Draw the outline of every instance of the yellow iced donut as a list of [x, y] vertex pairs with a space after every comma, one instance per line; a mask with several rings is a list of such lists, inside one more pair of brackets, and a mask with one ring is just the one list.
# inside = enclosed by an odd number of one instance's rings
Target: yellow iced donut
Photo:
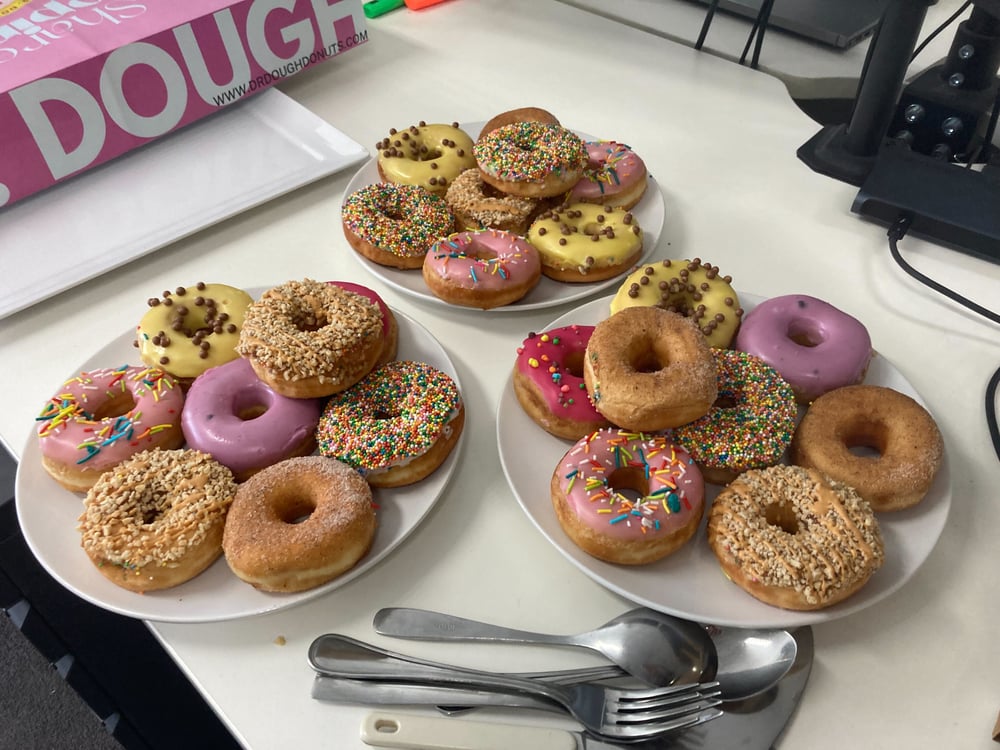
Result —
[[557, 208], [540, 216], [529, 228], [528, 240], [538, 251], [541, 257], [543, 274], [557, 281], [574, 282], [595, 282], [614, 277], [638, 261], [643, 249], [643, 231], [632, 214], [620, 208], [605, 207], [589, 203], [575, 203]]
[[738, 297], [731, 285], [731, 277], [719, 275], [719, 268], [697, 258], [691, 260], [664, 260], [638, 268], [625, 279], [611, 303], [610, 310], [613, 314], [624, 308], [638, 306], [656, 306], [682, 314], [693, 319], [706, 337], [710, 346], [716, 348], [727, 348], [735, 335], [744, 312], [740, 306]]
[[428, 124], [422, 122], [399, 132], [392, 128], [389, 135], [377, 144], [377, 165], [381, 179], [390, 183], [420, 186], [443, 197], [448, 187], [461, 172], [476, 166], [471, 138], [454, 123], [450, 125], [440, 124]]

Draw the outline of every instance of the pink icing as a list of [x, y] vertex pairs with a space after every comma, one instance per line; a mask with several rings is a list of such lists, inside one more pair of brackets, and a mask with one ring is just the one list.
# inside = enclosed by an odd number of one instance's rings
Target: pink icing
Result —
[[[211, 368], [195, 379], [188, 392], [181, 423], [188, 447], [206, 452], [238, 475], [251, 470], [270, 465], [289, 456], [314, 433], [319, 420], [322, 405], [319, 399], [294, 399], [278, 395], [258, 378], [247, 360], [240, 358]], [[264, 410], [259, 416], [247, 419], [240, 415]]]
[[519, 285], [527, 283], [540, 274], [541, 268], [537, 250], [520, 236], [500, 230], [486, 229], [457, 233], [433, 245], [425, 259], [425, 267], [445, 280], [462, 288], [485, 292], [501, 291], [512, 285]]
[[[132, 366], [123, 366], [115, 369], [107, 368], [83, 373], [65, 382], [62, 389], [50, 399], [37, 418], [40, 452], [60, 464], [75, 464], [78, 468], [100, 472], [118, 464], [135, 453], [153, 447], [158, 433], [177, 425], [184, 403], [184, 394], [176, 381], [161, 370]], [[102, 417], [101, 413], [108, 403], [128, 391], [135, 403], [125, 413]]]
[[577, 422], [606, 423], [605, 419], [594, 407], [589, 399], [582, 375], [582, 357], [595, 326], [572, 325], [550, 330], [539, 334], [531, 333], [517, 350], [516, 368], [519, 373], [530, 381], [542, 395], [549, 411], [559, 417]]
[[821, 300], [805, 295], [784, 295], [762, 302], [744, 317], [734, 342], [734, 348], [757, 356], [771, 366], [792, 386], [800, 400], [811, 401], [831, 389], [860, 382], [866, 370], [872, 353], [871, 339], [865, 326], [852, 316]]
[[564, 456], [557, 468], [561, 490], [566, 494], [568, 504], [585, 524], [604, 536], [625, 540], [639, 539], [648, 534], [670, 534], [690, 523], [695, 515], [700, 519], [704, 500], [704, 483], [701, 473], [688, 453], [665, 438], [628, 432], [615, 428], [600, 430], [578, 441]]
[[593, 141], [585, 143], [589, 162], [581, 178], [568, 194], [567, 202], [582, 201], [594, 202], [605, 196], [612, 196], [632, 190], [646, 173], [645, 166], [641, 158], [627, 146], [613, 141]]
[[352, 282], [338, 281], [330, 281], [329, 283], [345, 290], [359, 295], [364, 297], [377, 305], [382, 316], [383, 330], [383, 336], [388, 336], [391, 323], [391, 319], [389, 313], [389, 308], [378, 294], [369, 288]]

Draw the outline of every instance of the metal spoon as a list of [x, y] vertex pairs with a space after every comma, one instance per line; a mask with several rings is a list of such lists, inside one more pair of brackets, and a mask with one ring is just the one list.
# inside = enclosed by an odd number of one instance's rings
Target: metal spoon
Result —
[[551, 635], [508, 628], [429, 611], [405, 608], [386, 608], [376, 612], [373, 628], [380, 634], [418, 640], [458, 640], [491, 641], [577, 646], [598, 651], [629, 674], [650, 685], [658, 686], [713, 679], [719, 663], [716, 648], [709, 634], [700, 625], [645, 608], [632, 610], [591, 631], [574, 635]]

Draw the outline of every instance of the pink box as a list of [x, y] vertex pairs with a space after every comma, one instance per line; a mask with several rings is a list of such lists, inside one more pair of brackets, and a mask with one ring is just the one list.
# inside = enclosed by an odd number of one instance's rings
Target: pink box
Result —
[[268, 87], [305, 68], [338, 55], [368, 41], [368, 34], [360, 0], [0, 0], [0, 206], [9, 204], [124, 153]]

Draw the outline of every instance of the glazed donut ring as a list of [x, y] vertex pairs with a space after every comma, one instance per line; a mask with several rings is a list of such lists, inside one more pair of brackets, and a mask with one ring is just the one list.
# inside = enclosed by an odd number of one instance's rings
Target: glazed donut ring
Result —
[[[851, 486], [878, 512], [902, 510], [919, 503], [927, 494], [943, 461], [944, 447], [940, 432], [933, 418], [923, 406], [907, 395], [886, 387], [871, 385], [853, 385], [832, 390], [815, 400], [806, 412], [795, 433], [791, 449], [791, 462], [814, 469]], [[856, 455], [851, 448], [872, 448], [877, 455]]]
[[474, 154], [483, 179], [502, 192], [536, 198], [557, 196], [567, 192], [579, 179], [588, 160], [582, 139], [562, 126], [535, 122], [518, 122], [500, 127], [479, 138], [474, 147]]
[[362, 256], [380, 265], [403, 269], [419, 269], [428, 250], [436, 241], [452, 232], [456, 222], [443, 198], [416, 186], [377, 183], [362, 188], [347, 197], [342, 205], [342, 225], [345, 236], [352, 248]]
[[236, 493], [236, 485], [231, 472], [207, 454], [188, 449], [170, 450], [155, 449], [138, 453], [101, 476], [87, 494], [79, 521], [83, 549], [102, 575], [115, 584], [131, 591], [143, 592], [169, 588], [188, 581], [209, 567], [222, 553], [221, 545], [227, 513]]
[[781, 465], [743, 473], [717, 496], [711, 506], [707, 528], [709, 544], [728, 578], [760, 601], [785, 609], [807, 611], [831, 606], [855, 594], [884, 563], [883, 540], [872, 508], [849, 486], [824, 477], [818, 472], [794, 466]]
[[638, 268], [628, 276], [619, 288], [609, 307], [613, 313], [626, 307], [639, 306], [656, 306], [693, 318], [713, 348], [725, 348], [729, 346], [740, 325], [744, 313], [736, 293], [731, 285], [732, 277], [719, 275], [719, 268], [697, 258], [691, 260], [665, 260]]
[[291, 281], [268, 290], [248, 309], [237, 351], [250, 362], [259, 378], [279, 394], [294, 398], [318, 398], [342, 391], [356, 383], [373, 368], [383, 351], [382, 317], [377, 307], [365, 298], [330, 284], [307, 280]]
[[478, 169], [470, 169], [461, 173], [448, 188], [445, 199], [455, 218], [457, 228], [471, 231], [488, 228], [525, 235], [532, 220], [543, 204], [540, 199], [517, 196], [503, 193], [484, 181]]
[[538, 250], [542, 261], [542, 274], [557, 281], [585, 283], [605, 280], [621, 274], [638, 261], [642, 254], [644, 237], [641, 227], [632, 214], [624, 209], [585, 203], [578, 203], [562, 206], [540, 215], [529, 228], [528, 239]]
[[430, 192], [443, 196], [451, 183], [462, 171], [475, 167], [476, 163], [473, 153], [473, 141], [457, 124], [429, 124], [422, 122], [399, 132], [392, 128], [388, 137], [376, 144], [378, 153], [376, 161], [379, 175], [382, 180], [392, 183], [419, 186]]
[[597, 324], [587, 346], [584, 364], [584, 379], [592, 401], [597, 410], [617, 426], [638, 432], [653, 432], [683, 425], [705, 415], [717, 398], [717, 382], [715, 361], [704, 337], [690, 320], [675, 313], [652, 307], [625, 308]]
[[240, 579], [263, 591], [278, 592], [297, 592], [317, 587], [353, 568], [368, 552], [374, 539], [377, 524], [370, 488], [357, 472], [339, 461], [321, 456], [307, 456], [289, 459], [264, 469], [239, 486], [226, 522], [222, 545], [228, 565]]
[[730, 482], [743, 471], [768, 467], [778, 463], [788, 447], [795, 429], [798, 411], [792, 389], [775, 370], [758, 358], [746, 353], [732, 350], [711, 349], [716, 362], [718, 383], [718, 399], [706, 415], [690, 423], [676, 428], [672, 433], [675, 441], [691, 453], [707, 481], [720, 485]]
[[502, 126], [523, 122], [532, 122], [559, 125], [558, 119], [550, 112], [544, 109], [535, 107], [524, 107], [500, 113], [485, 123], [479, 134], [480, 138]]

